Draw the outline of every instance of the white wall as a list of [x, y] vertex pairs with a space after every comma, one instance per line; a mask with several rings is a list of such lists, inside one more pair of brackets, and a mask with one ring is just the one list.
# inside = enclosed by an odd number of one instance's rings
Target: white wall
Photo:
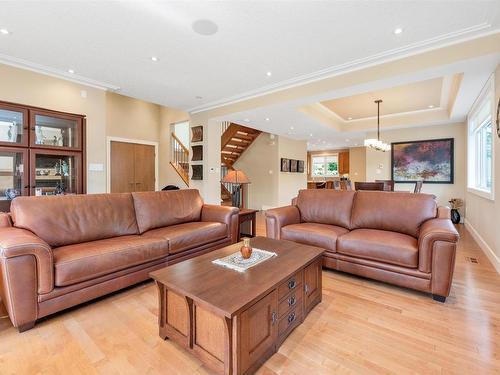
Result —
[[[436, 195], [439, 205], [449, 205], [448, 202], [451, 198], [460, 198], [465, 199], [466, 173], [466, 161], [465, 152], [466, 148], [465, 135], [464, 131], [465, 127], [465, 123], [453, 123], [455, 124], [438, 125], [419, 128], [410, 128], [387, 131], [381, 133], [381, 139], [388, 143], [421, 140], [447, 138], [454, 138], [454, 184], [423, 184], [422, 192]], [[391, 152], [382, 152], [367, 148], [366, 159], [366, 181], [374, 181], [378, 179], [391, 179]], [[414, 184], [396, 184], [395, 190], [413, 191]], [[369, 133], [368, 138], [374, 135]]]
[[[473, 234], [485, 253], [496, 268], [500, 274], [500, 231], [499, 227], [500, 217], [500, 138], [494, 134], [494, 184], [495, 196], [494, 200], [487, 199], [470, 192], [466, 194], [467, 203], [466, 212], [467, 213], [466, 224]], [[495, 78], [495, 109], [500, 97], [500, 65], [496, 67]], [[493, 119], [496, 120], [496, 111], [493, 115]], [[463, 132], [465, 137], [467, 133], [467, 128]]]

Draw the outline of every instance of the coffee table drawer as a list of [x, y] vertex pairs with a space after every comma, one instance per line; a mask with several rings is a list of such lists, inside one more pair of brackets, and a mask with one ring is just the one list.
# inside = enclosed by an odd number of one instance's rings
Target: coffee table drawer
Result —
[[297, 306], [297, 307], [284, 316], [279, 320], [278, 329], [278, 336], [287, 335], [295, 327], [301, 323], [302, 319], [302, 306]]
[[278, 287], [278, 298], [280, 301], [289, 293], [295, 290], [301, 290], [301, 289], [303, 282], [303, 272], [301, 269], [300, 271], [296, 273], [292, 276], [289, 278]]
[[303, 288], [300, 288], [293, 291], [287, 296], [280, 301], [278, 307], [278, 317], [280, 318], [288, 312], [293, 309], [297, 307], [302, 305], [303, 297]]

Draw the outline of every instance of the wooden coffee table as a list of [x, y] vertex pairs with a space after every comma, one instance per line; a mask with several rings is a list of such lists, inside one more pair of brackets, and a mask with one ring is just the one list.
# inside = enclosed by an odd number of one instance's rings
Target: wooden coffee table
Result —
[[162, 338], [168, 338], [183, 346], [210, 368], [221, 374], [250, 374], [256, 371], [278, 348], [294, 328], [300, 325], [312, 308], [322, 300], [321, 275], [323, 249], [282, 240], [255, 237], [251, 241], [252, 247], [276, 252], [278, 255], [241, 273], [210, 263], [214, 260], [238, 251], [242, 244], [235, 244], [207, 254], [181, 262], [151, 273], [151, 277], [156, 280], [159, 292], [159, 333]]

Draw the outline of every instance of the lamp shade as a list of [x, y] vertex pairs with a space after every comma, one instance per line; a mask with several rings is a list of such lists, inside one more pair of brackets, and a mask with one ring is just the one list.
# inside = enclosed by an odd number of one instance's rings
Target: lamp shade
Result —
[[225, 183], [242, 184], [246, 184], [250, 183], [249, 179], [248, 178], [245, 174], [245, 173], [239, 170], [232, 170], [227, 173], [227, 174], [222, 180], [221, 182]]

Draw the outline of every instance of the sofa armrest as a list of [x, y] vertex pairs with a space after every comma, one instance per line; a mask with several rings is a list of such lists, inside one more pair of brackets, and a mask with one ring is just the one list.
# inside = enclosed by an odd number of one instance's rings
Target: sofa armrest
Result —
[[[0, 258], [3, 264], [8, 263], [10, 259], [26, 256], [33, 256], [36, 261], [36, 273], [38, 281], [37, 290], [39, 294], [49, 293], [54, 287], [53, 274], [54, 270], [53, 261], [53, 256], [51, 248], [46, 242], [28, 230], [12, 227], [2, 227], [0, 230]], [[21, 282], [22, 274], [13, 274], [14, 280]]]
[[231, 243], [236, 243], [238, 238], [238, 229], [239, 222], [238, 217], [239, 209], [236, 207], [213, 205], [205, 204], [202, 208], [201, 217], [201, 221], [206, 222], [218, 222], [226, 224], [228, 228], [228, 235], [231, 239]]
[[439, 206], [438, 209], [437, 214], [437, 218], [442, 219], [451, 219], [451, 210], [449, 207], [445, 206]]
[[266, 212], [266, 229], [267, 237], [278, 239], [280, 239], [281, 232], [281, 228], [288, 225], [292, 224], [296, 224], [300, 223], [300, 214], [299, 209], [295, 206], [292, 205], [268, 210]]
[[10, 214], [5, 212], [0, 212], [0, 228], [7, 228], [12, 226], [12, 222]]
[[459, 234], [449, 218], [436, 218], [427, 221], [421, 226], [418, 240], [419, 252], [419, 270], [423, 272], [431, 273], [431, 288], [433, 294], [444, 297], [448, 296], [450, 290], [453, 274], [455, 261], [456, 245], [459, 239]]

